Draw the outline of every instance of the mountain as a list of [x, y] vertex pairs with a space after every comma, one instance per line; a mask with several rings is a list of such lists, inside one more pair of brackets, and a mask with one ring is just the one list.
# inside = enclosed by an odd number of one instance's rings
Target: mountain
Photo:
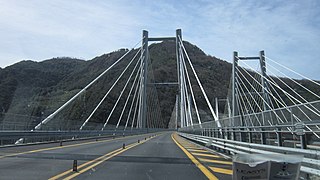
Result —
[[[129, 50], [122, 49], [96, 57], [88, 61], [65, 57], [60, 57], [42, 61], [43, 62], [23, 61], [0, 70], [0, 111], [1, 109], [0, 122], [8, 129], [16, 128], [21, 129], [25, 128], [30, 129], [58, 108], [119, 58]], [[59, 114], [54, 121], [61, 126], [71, 126], [85, 120], [107, 91], [115, 81], [117, 77], [129, 61], [138, 50], [134, 50], [130, 55], [113, 68], [82, 95], [78, 99]], [[197, 47], [191, 44], [186, 42], [185, 46], [193, 62], [196, 69], [209, 97], [225, 97], [231, 73], [231, 64], [213, 57], [207, 55]], [[153, 70], [149, 72], [150, 78], [154, 82], [177, 82], [175, 42], [165, 41], [164, 42], [150, 45], [150, 66]], [[168, 125], [174, 107], [177, 90], [177, 86], [157, 86], [156, 89], [160, 104], [164, 127]], [[90, 121], [100, 123], [106, 120], [120, 92], [125, 80], [121, 80], [118, 84], [102, 104]], [[121, 110], [120, 108], [116, 108], [114, 118], [110, 118], [110, 124], [116, 124]], [[200, 89], [195, 88], [195, 94], [199, 94]], [[123, 97], [118, 104], [123, 104], [125, 100]], [[125, 72], [124, 78], [129, 76]], [[194, 85], [197, 83], [191, 78]], [[206, 107], [200, 104], [200, 107]]]
[[[41, 62], [27, 61], [22, 61], [18, 63], [0, 70], [0, 123], [3, 129], [31, 129], [42, 120], [56, 110], [123, 55], [128, 52], [128, 49], [119, 49], [119, 50], [96, 57], [91, 60], [86, 60], [64, 57], [52, 58]], [[148, 97], [157, 104], [152, 104], [156, 107], [160, 107], [162, 121], [160, 127], [167, 127], [175, 105], [177, 90], [177, 86], [171, 85], [156, 85], [153, 83], [177, 82], [177, 72], [175, 42], [169, 41], [149, 45], [150, 60], [148, 76], [150, 85], [147, 86], [152, 94]], [[62, 129], [67, 129], [71, 127], [78, 127], [90, 114], [121, 73], [128, 63], [139, 49], [135, 49], [126, 56], [126, 57], [72, 103], [63, 110], [50, 122], [52, 127], [59, 127]], [[190, 58], [208, 96], [212, 104], [215, 97], [222, 99], [226, 98], [230, 81], [232, 65], [227, 62], [212, 56], [206, 54], [196, 46], [185, 41], [185, 46]], [[128, 78], [133, 66], [130, 66], [128, 71], [110, 93], [90, 120], [88, 127], [105, 122], [125, 83], [125, 79]], [[194, 75], [190, 73], [191, 84], [192, 83], [199, 107], [204, 115], [209, 112], [203, 97], [195, 79]], [[109, 124], [116, 125], [121, 112], [122, 108], [116, 108], [113, 115], [110, 119]], [[126, 98], [121, 98], [118, 105], [122, 107], [125, 102]], [[223, 102], [219, 107], [219, 111], [223, 111]], [[299, 81], [303, 84], [309, 85], [307, 81]], [[124, 125], [126, 121], [121, 121], [120, 125]], [[124, 94], [128, 94], [128, 90], [124, 90]], [[187, 71], [191, 72], [190, 66]], [[125, 114], [129, 112], [126, 109]]]
[[[198, 47], [187, 42], [184, 42], [185, 46], [189, 56], [211, 102], [214, 103], [214, 97], [225, 99], [227, 95], [229, 83], [231, 75], [232, 65], [229, 63], [218, 58], [207, 55], [200, 49]], [[155, 82], [177, 82], [177, 75], [176, 56], [175, 43], [169, 41], [165, 41], [158, 44], [154, 44], [149, 47], [150, 55], [151, 60], [155, 78]], [[157, 86], [157, 90], [161, 105], [162, 113], [164, 120], [170, 119], [176, 96], [177, 92], [177, 87], [167, 86], [163, 86], [161, 87]], [[193, 86], [195, 95], [196, 95], [198, 100], [197, 102], [199, 107], [209, 113], [209, 111], [204, 98], [201, 94], [201, 90], [199, 88], [190, 68], [188, 66], [188, 71], [190, 74], [191, 83]], [[166, 120], [166, 124], [168, 123]]]

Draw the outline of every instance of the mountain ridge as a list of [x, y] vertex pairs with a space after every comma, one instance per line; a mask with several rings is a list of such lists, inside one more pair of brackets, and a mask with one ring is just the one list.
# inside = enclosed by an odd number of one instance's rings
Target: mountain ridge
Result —
[[[84, 60], [75, 58], [61, 57], [48, 59], [40, 62], [29, 61], [23, 61], [7, 67], [0, 70], [0, 92], [0, 113], [0, 123], [5, 124], [18, 124], [25, 129], [31, 129], [38, 123], [53, 112], [96, 77], [123, 55], [128, 52], [128, 49], [123, 48], [112, 52], [98, 56], [90, 60]], [[185, 47], [197, 73], [212, 104], [215, 97], [225, 99], [227, 95], [232, 69], [232, 65], [228, 62], [206, 54], [198, 47], [188, 42], [184, 42]], [[61, 126], [72, 126], [84, 121], [89, 115], [108, 89], [109, 89], [129, 61], [139, 49], [134, 49], [129, 54], [94, 85], [57, 116], [55, 121]], [[155, 82], [177, 82], [177, 76], [175, 41], [164, 41], [162, 42], [149, 45], [150, 61], [150, 79]], [[177, 87], [167, 86], [155, 87], [160, 103], [163, 124], [167, 127], [174, 107], [177, 91]], [[121, 80], [118, 87], [114, 89], [102, 104], [90, 121], [94, 123], [101, 123], [105, 121], [113, 106], [125, 81]], [[205, 102], [201, 94], [200, 88], [196, 86], [197, 82], [192, 74], [190, 76], [194, 91], [199, 101], [198, 107], [204, 112], [208, 112]], [[117, 110], [110, 120], [110, 124], [116, 124], [121, 110]], [[119, 104], [124, 104], [125, 99], [121, 98]], [[127, 78], [129, 73], [126, 73], [123, 78]], [[223, 104], [218, 108], [223, 109]], [[124, 121], [119, 124], [124, 126]], [[128, 71], [133, 70], [131, 66]]]

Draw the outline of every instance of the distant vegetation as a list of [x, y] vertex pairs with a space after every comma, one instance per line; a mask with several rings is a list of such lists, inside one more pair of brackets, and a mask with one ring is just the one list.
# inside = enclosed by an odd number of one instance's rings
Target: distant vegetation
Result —
[[[125, 53], [129, 49], [121, 49], [111, 53], [105, 54], [88, 61], [72, 58], [64, 57], [54, 58], [40, 62], [26, 61], [22, 61], [18, 63], [0, 70], [0, 124], [8, 128], [20, 128], [10, 124], [17, 124], [24, 128], [31, 129], [38, 123], [58, 108], [87, 84]], [[194, 45], [186, 42], [185, 45], [196, 70], [211, 101], [216, 97], [223, 98], [227, 96], [230, 77], [231, 75], [231, 64], [227, 62], [205, 54], [204, 52]], [[120, 63], [88, 90], [71, 105], [59, 114], [54, 121], [61, 126], [68, 126], [77, 125], [86, 119], [116, 79], [137, 50], [134, 50], [129, 56]], [[164, 42], [150, 45], [150, 58], [153, 69], [154, 82], [177, 82], [177, 73], [175, 47], [175, 42], [166, 41]], [[173, 86], [156, 86], [164, 124], [168, 125], [173, 109], [177, 92], [177, 87]], [[92, 118], [92, 122], [100, 123], [105, 121], [114, 104], [129, 73], [120, 81], [120, 86], [116, 86], [109, 96]], [[191, 76], [194, 87], [195, 93], [199, 99], [199, 106], [203, 111], [207, 111], [204, 101], [201, 101], [200, 90], [197, 86], [193, 76]], [[110, 121], [110, 124], [116, 124], [122, 109], [117, 108], [113, 117]], [[125, 98], [121, 98], [120, 104], [124, 104]], [[300, 83], [309, 84], [305, 80]]]

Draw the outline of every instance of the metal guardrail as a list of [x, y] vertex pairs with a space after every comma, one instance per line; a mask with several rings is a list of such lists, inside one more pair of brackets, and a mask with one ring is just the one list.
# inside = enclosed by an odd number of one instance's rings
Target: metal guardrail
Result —
[[[276, 109], [255, 113], [240, 115], [232, 117], [225, 117], [219, 120], [221, 126], [225, 128], [230, 127], [246, 126], [255, 127], [274, 126], [279, 125], [291, 125], [302, 122], [307, 125], [309, 122], [311, 127], [314, 120], [319, 120], [319, 114], [317, 113], [320, 108], [320, 100], [317, 101], [284, 107]], [[193, 126], [184, 127], [185, 130], [191, 129], [204, 128], [218, 128], [216, 121], [212, 120], [210, 121], [204, 122], [201, 124], [193, 124]], [[313, 131], [320, 128], [317, 127], [316, 129], [308, 129]]]
[[73, 140], [81, 139], [96, 138], [102, 138], [108, 136], [126, 136], [131, 135], [151, 133], [155, 132], [164, 131], [164, 129], [139, 129], [125, 130], [121, 129], [121, 130], [108, 129], [103, 131], [94, 130], [88, 131], [90, 130], [76, 131], [0, 131], [0, 146], [11, 145], [15, 144], [16, 140], [23, 139], [22, 144], [38, 143], [45, 142], [55, 142]]
[[316, 146], [317, 143], [320, 144], [319, 140], [315, 134], [315, 133], [319, 134], [320, 130], [315, 130], [311, 131], [307, 128], [312, 128], [314, 129], [320, 126], [320, 121], [314, 121], [316, 122], [300, 123], [283, 125], [265, 126], [258, 126], [256, 127], [252, 126], [244, 127], [240, 126], [236, 127], [205, 128], [189, 128], [191, 127], [180, 128], [179, 131], [181, 132], [199, 135], [205, 136], [214, 137], [225, 139], [231, 139], [237, 141], [253, 143], [270, 145], [292, 147], [300, 147], [301, 149], [314, 148], [320, 149], [320, 146]]
[[216, 149], [222, 150], [226, 153], [233, 154], [250, 154], [254, 153], [263, 154], [270, 154], [274, 153], [281, 154], [299, 154], [304, 155], [304, 159], [303, 159], [301, 168], [301, 172], [306, 173], [310, 175], [320, 176], [320, 151], [317, 150], [301, 149], [287, 147], [283, 147], [261, 144], [256, 144], [247, 142], [243, 142], [231, 140], [220, 138], [205, 136], [179, 132], [179, 135], [186, 138], [199, 143], [203, 144], [207, 146], [211, 146]]

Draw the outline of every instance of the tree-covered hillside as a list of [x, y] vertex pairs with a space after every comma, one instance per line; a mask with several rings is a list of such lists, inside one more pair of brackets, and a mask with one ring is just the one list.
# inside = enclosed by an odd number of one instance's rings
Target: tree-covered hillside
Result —
[[[0, 123], [4, 129], [31, 129], [38, 123], [58, 108], [128, 51], [128, 49], [121, 49], [116, 51], [96, 57], [89, 61], [64, 57], [50, 59], [41, 62], [27, 61], [22, 61], [18, 63], [0, 70]], [[116, 80], [129, 61], [135, 54], [139, 50], [132, 50], [127, 57], [113, 68], [90, 88], [62, 111], [52, 120], [53, 125], [63, 127], [78, 127], [90, 114], [108, 90]], [[231, 64], [218, 58], [207, 55], [199, 48], [185, 41], [185, 46], [210, 100], [212, 104], [215, 97], [222, 99], [227, 96], [231, 73]], [[175, 42], [169, 41], [150, 45], [149, 50], [150, 54], [149, 77], [152, 83], [177, 82], [177, 72]], [[172, 85], [154, 85], [156, 93], [160, 103], [162, 122], [167, 127], [175, 104], [177, 90], [177, 86]], [[128, 77], [133, 67], [131, 65], [128, 71], [115, 87], [90, 120], [91, 124], [101, 124], [105, 122]], [[191, 80], [198, 102], [198, 106], [205, 115], [208, 110], [199, 88], [192, 73], [190, 73]], [[116, 108], [114, 114], [110, 119], [109, 124], [116, 124], [121, 112], [122, 108]], [[300, 83], [313, 88], [311, 84], [301, 79]], [[123, 105], [126, 99], [124, 97], [120, 99], [119, 106]], [[293, 86], [297, 86], [285, 79], [283, 79]], [[121, 121], [120, 125], [124, 125], [125, 121]], [[219, 107], [222, 112], [224, 107]], [[124, 94], [128, 93], [128, 87]], [[315, 89], [317, 93], [320, 90]]]

